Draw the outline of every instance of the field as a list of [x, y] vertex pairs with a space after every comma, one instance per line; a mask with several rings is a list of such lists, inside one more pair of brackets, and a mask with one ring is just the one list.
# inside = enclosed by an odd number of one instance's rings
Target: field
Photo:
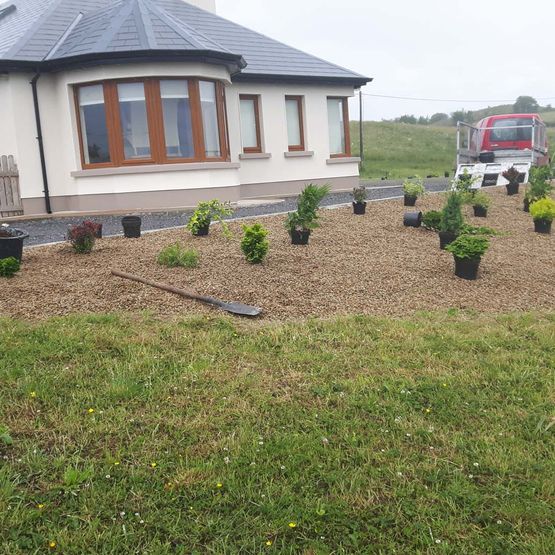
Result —
[[[380, 178], [386, 176], [390, 178], [404, 178], [417, 174], [422, 176], [431, 175], [443, 176], [445, 171], [452, 171], [455, 165], [456, 151], [456, 128], [428, 126], [381, 122], [364, 122], [363, 129], [365, 152], [365, 159], [362, 169], [362, 176], [366, 178]], [[360, 153], [359, 138], [359, 123], [351, 122], [352, 149], [354, 153]], [[555, 145], [555, 127], [549, 127], [548, 133], [552, 150]], [[555, 112], [550, 112], [546, 114], [555, 118]]]
[[550, 555], [555, 551], [555, 488], [553, 426], [553, 367], [555, 360], [555, 318], [540, 314], [486, 317], [452, 311], [397, 320], [362, 317], [266, 326], [256, 329], [225, 319], [197, 317], [176, 322], [162, 321], [149, 315], [64, 317], [36, 325], [7, 320], [0, 322], [0, 412], [3, 429], [0, 433], [0, 553], [8, 555], [54, 552], [67, 554], [276, 553], [410, 553]]

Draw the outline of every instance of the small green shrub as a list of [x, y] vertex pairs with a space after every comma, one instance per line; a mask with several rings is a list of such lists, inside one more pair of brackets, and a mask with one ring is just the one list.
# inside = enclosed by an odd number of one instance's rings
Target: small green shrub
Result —
[[267, 239], [268, 232], [260, 223], [256, 223], [251, 226], [244, 225], [243, 227], [244, 235], [241, 241], [241, 248], [248, 262], [252, 264], [261, 264], [267, 255], [269, 247], [269, 243]]
[[463, 224], [461, 227], [461, 234], [472, 235], [495, 236], [502, 235], [498, 231], [492, 228], [484, 226], [474, 226], [467, 224]]
[[20, 263], [15, 257], [9, 257], [4, 259], [0, 259], [0, 277], [8, 277], [6, 278], [13, 277], [20, 269]]
[[471, 196], [470, 202], [474, 207], [478, 207], [486, 209], [490, 206], [491, 202], [490, 198], [485, 192], [480, 191]]
[[472, 186], [478, 179], [477, 177], [470, 174], [466, 168], [460, 176], [452, 181], [452, 191], [467, 195], [473, 191]]
[[90, 225], [84, 224], [70, 226], [68, 233], [68, 239], [74, 251], [78, 254], [88, 254], [92, 252], [95, 244], [95, 230]]
[[362, 203], [366, 200], [367, 196], [367, 191], [365, 187], [363, 186], [358, 186], [360, 187], [355, 187], [353, 190], [353, 194], [354, 202], [357, 203]]
[[330, 187], [325, 185], [321, 186], [310, 184], [304, 188], [298, 198], [297, 205], [297, 211], [288, 214], [285, 224], [286, 229], [291, 233], [296, 230], [302, 230], [306, 231], [314, 229], [318, 227], [318, 215], [317, 211], [320, 203], [330, 193]]
[[452, 253], [457, 258], [462, 259], [479, 260], [489, 248], [489, 241], [485, 236], [470, 235], [462, 234], [454, 241], [448, 245], [447, 244], [446, 250]]
[[439, 231], [441, 227], [442, 214], [441, 211], [431, 210], [423, 214], [422, 221], [423, 228], [433, 231]]
[[464, 222], [461, 209], [462, 201], [460, 194], [451, 191], [448, 195], [446, 204], [442, 212], [441, 225], [440, 231], [459, 235]]
[[553, 188], [551, 184], [551, 180], [552, 176], [551, 169], [548, 165], [543, 167], [533, 167], [530, 172], [529, 182], [530, 184], [525, 194], [525, 198], [530, 202], [530, 204], [536, 201], [549, 196]]
[[555, 219], [555, 202], [550, 198], [543, 198], [534, 202], [530, 206], [530, 213], [534, 221], [538, 221], [551, 222]]
[[407, 179], [403, 184], [403, 190], [404, 194], [408, 197], [415, 198], [419, 197], [425, 194], [425, 189], [423, 179], [418, 176], [411, 179]]
[[233, 213], [230, 203], [226, 202], [223, 203], [215, 199], [210, 201], [204, 201], [199, 203], [195, 211], [191, 217], [186, 227], [195, 236], [203, 228], [210, 225], [212, 221], [217, 221], [221, 223], [224, 235], [227, 237], [231, 236], [227, 223], [223, 219], [224, 217], [229, 216]]
[[164, 248], [158, 255], [158, 263], [164, 266], [173, 268], [174, 267], [196, 268], [198, 266], [199, 258], [198, 252], [192, 249], [185, 249], [180, 243], [175, 243]]

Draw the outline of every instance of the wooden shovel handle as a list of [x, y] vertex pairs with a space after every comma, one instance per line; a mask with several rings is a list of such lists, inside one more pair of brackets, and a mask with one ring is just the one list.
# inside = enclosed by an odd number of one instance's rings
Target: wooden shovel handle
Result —
[[202, 296], [189, 289], [180, 288], [154, 281], [131, 274], [115, 270], [111, 270], [111, 273], [115, 276], [144, 284], [156, 288], [176, 294], [186, 298], [190, 298], [217, 306], [221, 306], [222, 302], [210, 297]]

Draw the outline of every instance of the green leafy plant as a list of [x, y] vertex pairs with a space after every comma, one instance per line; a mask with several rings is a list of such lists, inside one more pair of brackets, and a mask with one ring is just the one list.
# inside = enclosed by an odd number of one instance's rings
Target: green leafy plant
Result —
[[486, 209], [490, 206], [491, 202], [490, 197], [485, 193], [480, 191], [473, 194], [470, 200], [472, 206]]
[[555, 202], [550, 198], [543, 198], [534, 202], [530, 206], [530, 213], [534, 221], [552, 222], [555, 218]]
[[199, 258], [198, 252], [192, 249], [187, 249], [177, 242], [164, 248], [158, 255], [158, 264], [168, 267], [176, 267], [195, 268], [198, 266]]
[[533, 167], [530, 172], [529, 183], [530, 183], [525, 194], [525, 198], [531, 203], [549, 196], [553, 188], [551, 183], [552, 175], [551, 168], [547, 165], [542, 167]]
[[223, 232], [226, 237], [230, 237], [231, 235], [228, 225], [224, 220], [225, 217], [230, 216], [233, 212], [229, 202], [221, 202], [215, 199], [210, 201], [204, 201], [199, 203], [195, 211], [192, 215], [186, 227], [189, 231], [195, 235], [202, 229], [210, 225], [212, 221], [217, 221], [221, 223]]
[[463, 224], [461, 227], [461, 234], [472, 235], [497, 236], [502, 234], [495, 229], [485, 226], [474, 226], [467, 224]]
[[260, 223], [256, 223], [251, 226], [244, 225], [243, 227], [244, 235], [241, 241], [241, 248], [248, 262], [252, 264], [261, 264], [267, 255], [269, 247], [269, 243], [267, 239], [268, 232]]
[[479, 178], [470, 174], [466, 168], [460, 176], [452, 181], [452, 191], [460, 193], [464, 195], [468, 195], [473, 191], [472, 186]]
[[78, 254], [88, 254], [92, 252], [95, 242], [95, 230], [90, 226], [84, 223], [83, 224], [70, 226], [68, 233], [68, 239], [74, 251]]
[[501, 174], [507, 180], [508, 180], [511, 185], [515, 185], [519, 183], [520, 175], [521, 175], [519, 171], [513, 166]]
[[407, 179], [403, 184], [403, 191], [405, 196], [412, 198], [416, 198], [425, 195], [425, 189], [423, 179], [418, 176], [411, 179]]
[[8, 428], [0, 424], [0, 444], [5, 444], [3, 445], [9, 446], [13, 444], [13, 440], [9, 433], [9, 432]]
[[294, 231], [306, 231], [314, 229], [319, 226], [317, 211], [320, 203], [330, 191], [330, 186], [319, 186], [311, 184], [306, 186], [299, 196], [297, 204], [298, 204], [297, 211], [290, 213], [287, 217], [285, 224], [286, 229], [291, 233]]
[[367, 197], [367, 191], [365, 187], [364, 186], [354, 187], [353, 192], [354, 202], [357, 203], [364, 203]]
[[446, 204], [442, 211], [441, 225], [440, 230], [446, 233], [450, 233], [455, 235], [459, 235], [464, 222], [461, 208], [462, 202], [461, 195], [455, 192], [448, 193]]
[[9, 257], [4, 259], [0, 259], [0, 277], [5, 277], [9, 278], [14, 276], [20, 269], [20, 264], [19, 260], [14, 257]]
[[442, 213], [441, 211], [431, 210], [423, 214], [422, 221], [423, 228], [433, 231], [439, 231], [441, 227]]
[[483, 236], [462, 234], [454, 241], [446, 246], [446, 250], [452, 253], [457, 258], [462, 259], [479, 260], [489, 248], [489, 240]]

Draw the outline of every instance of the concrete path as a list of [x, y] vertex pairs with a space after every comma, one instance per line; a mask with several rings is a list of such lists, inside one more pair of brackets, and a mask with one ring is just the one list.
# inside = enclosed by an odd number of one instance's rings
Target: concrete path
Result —
[[[28, 232], [30, 236], [26, 242], [26, 246], [45, 244], [65, 240], [68, 226], [80, 223], [88, 217], [82, 215], [67, 217], [51, 217], [43, 219], [19, 219], [9, 224]], [[254, 199], [239, 203], [231, 219], [252, 217], [293, 211], [296, 207], [296, 196], [283, 199]], [[180, 210], [182, 211], [142, 213], [142, 231], [158, 230], [186, 225], [193, 210]], [[386, 180], [388, 181], [361, 181], [368, 189], [368, 200], [378, 200], [402, 196], [402, 181]], [[102, 223], [104, 236], [122, 234], [121, 215], [98, 215], [89, 217], [96, 222]], [[350, 192], [338, 192], [331, 194], [323, 200], [322, 206], [330, 206], [352, 202], [352, 196]], [[425, 186], [430, 192], [446, 190], [449, 179], [428, 179]]]

